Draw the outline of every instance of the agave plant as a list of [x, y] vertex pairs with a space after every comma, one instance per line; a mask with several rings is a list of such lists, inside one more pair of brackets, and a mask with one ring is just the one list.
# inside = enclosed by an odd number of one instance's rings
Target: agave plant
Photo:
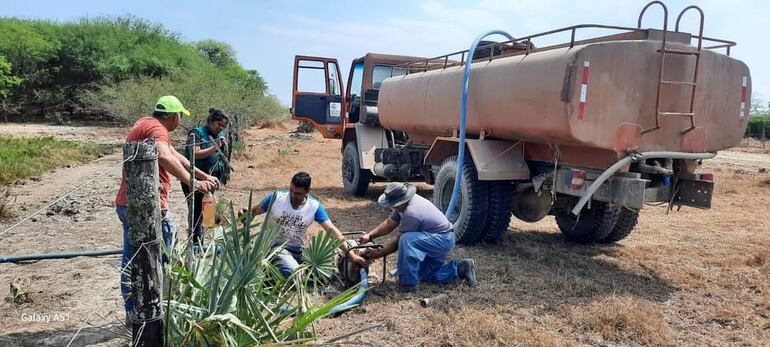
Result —
[[[256, 231], [252, 226], [253, 215], [246, 213], [241, 228], [235, 222], [225, 228], [209, 242], [203, 253], [183, 252], [173, 252], [171, 259], [171, 270], [167, 272], [165, 287], [168, 291], [166, 296], [165, 339], [168, 345], [193, 346], [248, 346], [253, 345], [311, 341], [315, 339], [314, 323], [330, 313], [332, 309], [346, 302], [357, 294], [357, 288], [351, 288], [322, 305], [314, 305], [310, 300], [308, 285], [310, 281], [329, 277], [333, 268], [334, 243], [321, 235], [313, 238], [306, 256], [307, 262], [285, 279], [271, 261], [281, 249], [271, 247], [277, 233], [276, 225], [261, 224]], [[230, 221], [237, 221], [231, 204], [229, 209]]]
[[327, 283], [336, 271], [334, 255], [343, 241], [335, 238], [324, 232], [318, 232], [310, 240], [308, 246], [304, 248], [302, 253], [303, 263], [310, 275], [310, 279], [314, 285]]

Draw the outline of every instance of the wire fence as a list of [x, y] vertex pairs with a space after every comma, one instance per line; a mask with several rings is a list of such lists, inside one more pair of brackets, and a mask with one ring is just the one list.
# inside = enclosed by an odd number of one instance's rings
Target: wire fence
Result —
[[[7, 237], [17, 228], [34, 217], [59, 203], [72, 194], [81, 190], [82, 188], [107, 175], [116, 173], [113, 171], [127, 162], [132, 160], [136, 157], [135, 153], [129, 157], [112, 164], [102, 172], [85, 180], [71, 189], [69, 189], [40, 208], [19, 219], [9, 227], [4, 230], [0, 231], [0, 238]], [[186, 238], [180, 240], [175, 236], [179, 229], [172, 231], [172, 246], [168, 253], [171, 258], [178, 248], [186, 248], [192, 241], [193, 232], [189, 232]], [[101, 305], [95, 305], [86, 316], [81, 319], [81, 323], [78, 329], [70, 340], [68, 346], [72, 345], [86, 326], [91, 326], [97, 328], [92, 323], [88, 321], [89, 317], [94, 316], [97, 308], [102, 307]], [[180, 200], [171, 205], [176, 209], [182, 209], [193, 195], [197, 191], [194, 190]], [[98, 302], [104, 302], [113, 296], [117, 287], [113, 286], [109, 286]], [[130, 267], [134, 258], [143, 249], [144, 244], [135, 251], [133, 257], [129, 260], [125, 266], [121, 266], [118, 273], [123, 273]], [[99, 329], [108, 331], [117, 337], [124, 336], [122, 337], [131, 338], [131, 333], [122, 329], [115, 330]], [[196, 142], [174, 147], [183, 147], [198, 145], [203, 142]], [[187, 221], [187, 218], [178, 218], [178, 216], [175, 224], [180, 225], [182, 220]], [[104, 212], [105, 214], [112, 213], [116, 213], [111, 209]], [[104, 194], [115, 194], [111, 191], [105, 191]], [[107, 318], [99, 316], [106, 322]], [[197, 224], [202, 216], [198, 216]], [[144, 331], [140, 328], [139, 335]]]
[[751, 121], [744, 135], [744, 139], [746, 143], [753, 144], [757, 144], [765, 147], [770, 139], [770, 120], [766, 121], [762, 120], [763, 121]]

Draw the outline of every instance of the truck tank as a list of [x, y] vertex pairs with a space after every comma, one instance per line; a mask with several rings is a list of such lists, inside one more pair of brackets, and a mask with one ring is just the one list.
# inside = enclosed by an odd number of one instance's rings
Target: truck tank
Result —
[[[747, 127], [751, 81], [749, 69], [743, 62], [716, 51], [693, 46], [691, 34], [669, 32], [661, 78], [661, 32], [650, 29], [625, 35], [617, 35], [605, 40], [598, 39], [563, 47], [474, 61], [469, 88], [467, 129], [469, 136], [537, 143], [596, 148], [617, 153], [618, 158], [625, 156], [628, 150], [648, 151], [711, 152], [731, 147], [739, 143]], [[415, 136], [450, 136], [459, 126], [460, 98], [464, 66], [453, 66], [423, 71], [386, 79], [379, 90], [379, 122], [386, 127], [403, 131]], [[692, 120], [689, 114], [693, 94], [691, 88], [695, 88]], [[697, 83], [692, 83], [697, 73]]]

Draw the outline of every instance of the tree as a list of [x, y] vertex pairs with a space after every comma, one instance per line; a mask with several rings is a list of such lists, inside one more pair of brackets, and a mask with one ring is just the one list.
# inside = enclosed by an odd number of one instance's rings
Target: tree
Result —
[[754, 95], [751, 99], [750, 111], [750, 115], [755, 116], [761, 115], [765, 115], [769, 113], [768, 107], [770, 107], [770, 104], [766, 104], [763, 99], [761, 95]]
[[205, 58], [218, 68], [222, 69], [234, 66], [239, 66], [235, 58], [235, 52], [233, 48], [226, 43], [209, 39], [208, 40], [204, 40], [193, 43], [192, 46], [199, 55]]
[[4, 56], [0, 55], [0, 97], [5, 98], [9, 96], [11, 88], [20, 84], [21, 84], [22, 80], [20, 77], [12, 75], [11, 70], [11, 65]]

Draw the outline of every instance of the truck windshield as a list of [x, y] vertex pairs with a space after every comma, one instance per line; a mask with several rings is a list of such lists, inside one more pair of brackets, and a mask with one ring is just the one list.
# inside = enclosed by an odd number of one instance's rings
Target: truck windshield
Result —
[[381, 83], [387, 78], [395, 76], [400, 76], [406, 74], [406, 69], [402, 68], [397, 68], [389, 66], [381, 65], [375, 65], [373, 69], [372, 88], [375, 89], [380, 89]]

